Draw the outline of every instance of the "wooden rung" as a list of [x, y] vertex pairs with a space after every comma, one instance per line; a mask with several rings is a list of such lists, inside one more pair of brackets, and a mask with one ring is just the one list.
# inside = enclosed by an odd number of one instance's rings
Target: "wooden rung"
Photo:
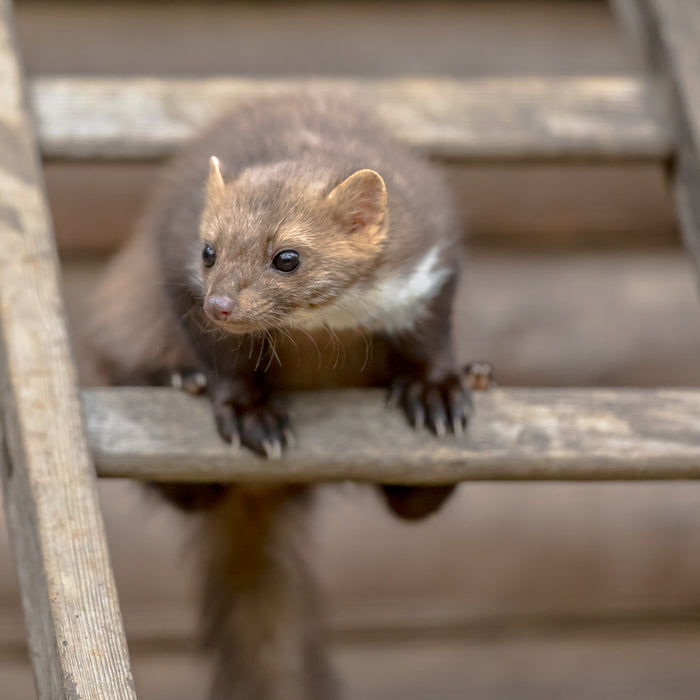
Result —
[[0, 257], [0, 464], [5, 510], [18, 572], [39, 699], [103, 698], [133, 700], [135, 696], [123, 628], [107, 551], [92, 463], [87, 445], [62, 304], [57, 257], [29, 117], [23, 98], [22, 75], [16, 58], [10, 20], [11, 0], [0, 0]]
[[168, 155], [196, 130], [235, 101], [299, 86], [330, 87], [377, 109], [399, 135], [437, 158], [452, 161], [561, 161], [656, 160], [670, 158], [673, 143], [664, 103], [654, 84], [630, 77], [522, 78], [448, 79], [275, 81], [228, 78], [201, 80], [130, 78], [40, 78], [31, 85], [31, 98], [38, 123], [41, 151], [47, 159], [158, 159]]
[[278, 461], [266, 461], [243, 449], [233, 449], [217, 436], [208, 402], [168, 389], [119, 388], [88, 390], [83, 393], [90, 443], [100, 476], [160, 480], [296, 482], [347, 480], [398, 483], [450, 483], [468, 480], [628, 480], [700, 478], [700, 390], [582, 389], [498, 389], [475, 395], [476, 415], [466, 436], [439, 440], [425, 433], [413, 433], [397, 410], [387, 410], [382, 390], [352, 390], [302, 393], [290, 396], [290, 408], [299, 444]]

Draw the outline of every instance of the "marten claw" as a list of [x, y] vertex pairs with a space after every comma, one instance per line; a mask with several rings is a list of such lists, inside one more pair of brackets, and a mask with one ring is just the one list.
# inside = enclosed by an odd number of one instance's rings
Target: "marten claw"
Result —
[[261, 445], [268, 459], [280, 459], [282, 455], [282, 445], [280, 440], [275, 440], [271, 441], [267, 440], [262, 440]]
[[425, 405], [430, 429], [439, 437], [444, 436], [446, 432], [447, 414], [445, 403], [441, 390], [436, 385], [428, 385], [424, 388], [423, 397], [423, 401]]
[[406, 382], [403, 378], [397, 378], [392, 384], [389, 389], [389, 392], [387, 396], [386, 404], [387, 408], [392, 410], [398, 408], [400, 405]]
[[437, 437], [443, 437], [446, 433], [446, 426], [445, 422], [440, 419], [435, 419], [433, 426], [434, 430]]
[[291, 428], [288, 426], [283, 429], [283, 433], [284, 439], [286, 443], [286, 446], [291, 448], [296, 446], [296, 437], [294, 433]]
[[294, 444], [294, 438], [288, 417], [282, 408], [278, 405], [266, 404], [259, 406], [247, 406], [243, 407], [230, 402], [224, 402], [215, 407], [215, 417], [218, 430], [223, 439], [237, 447], [243, 445], [261, 456], [271, 459], [280, 459], [284, 448]]
[[454, 374], [439, 382], [401, 378], [397, 379], [391, 387], [387, 403], [389, 407], [400, 406], [414, 429], [421, 430], [426, 427], [438, 437], [444, 437], [448, 432], [448, 428], [455, 435], [463, 434], [472, 411], [471, 393], [459, 376]]
[[238, 421], [233, 406], [229, 404], [222, 404], [215, 407], [214, 411], [217, 428], [220, 435], [225, 441], [230, 443], [237, 449], [240, 445], [240, 436], [238, 426]]
[[451, 385], [447, 392], [446, 401], [450, 424], [455, 435], [462, 435], [466, 428], [470, 417], [473, 412], [473, 404], [470, 390], [464, 388], [461, 383]]

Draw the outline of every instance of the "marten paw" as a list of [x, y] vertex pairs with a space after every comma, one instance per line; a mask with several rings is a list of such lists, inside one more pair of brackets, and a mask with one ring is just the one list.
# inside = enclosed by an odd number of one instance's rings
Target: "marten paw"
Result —
[[228, 401], [215, 406], [214, 410], [217, 427], [220, 434], [225, 440], [236, 446], [242, 445], [269, 459], [281, 458], [283, 448], [293, 444], [294, 438], [289, 418], [284, 408], [274, 402], [251, 406], [243, 406]]
[[422, 430], [425, 426], [440, 438], [450, 430], [456, 435], [462, 434], [466, 428], [473, 409], [471, 394], [464, 377], [455, 373], [438, 382], [433, 382], [413, 377], [399, 377], [393, 383], [390, 390], [388, 402], [390, 406], [400, 406], [405, 414], [410, 424], [417, 430]]
[[171, 372], [169, 376], [169, 384], [175, 389], [184, 391], [189, 394], [194, 395], [199, 395], [205, 392], [207, 388], [207, 379], [205, 374], [196, 368], [190, 367], [186, 367]]

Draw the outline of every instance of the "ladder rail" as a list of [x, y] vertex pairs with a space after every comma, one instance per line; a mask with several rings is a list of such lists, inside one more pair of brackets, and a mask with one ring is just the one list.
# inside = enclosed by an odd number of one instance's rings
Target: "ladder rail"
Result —
[[127, 649], [97, 496], [95, 474], [86, 438], [61, 296], [57, 255], [40, 173], [39, 161], [23, 92], [22, 74], [16, 54], [9, 0], [0, 0], [0, 240], [0, 419], [2, 443], [0, 462], [6, 516], [20, 580], [24, 613], [39, 699], [108, 698], [134, 700], [135, 695]]
[[676, 150], [672, 168], [674, 195], [685, 246], [695, 267], [698, 282], [700, 286], [700, 84], [697, 79], [700, 72], [700, 4], [696, 2], [680, 2], [676, 0], [614, 0], [614, 6], [622, 22], [639, 46], [644, 60], [665, 82], [665, 86], [670, 95], [670, 122], [676, 135]]

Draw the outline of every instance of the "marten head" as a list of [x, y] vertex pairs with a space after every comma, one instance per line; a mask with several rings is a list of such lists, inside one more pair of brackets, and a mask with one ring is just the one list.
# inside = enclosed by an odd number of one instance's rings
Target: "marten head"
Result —
[[298, 163], [286, 162], [249, 168], [229, 182], [224, 181], [218, 159], [212, 155], [206, 189], [206, 202], [202, 213], [196, 266], [192, 271], [207, 317], [218, 326], [231, 333], [248, 333], [287, 326], [320, 327], [333, 324], [329, 317], [353, 308], [353, 290], [371, 280], [387, 240], [388, 219], [386, 187], [382, 177], [371, 169], [358, 170], [339, 182], [324, 181], [324, 174], [309, 176], [308, 167], [302, 172]]

